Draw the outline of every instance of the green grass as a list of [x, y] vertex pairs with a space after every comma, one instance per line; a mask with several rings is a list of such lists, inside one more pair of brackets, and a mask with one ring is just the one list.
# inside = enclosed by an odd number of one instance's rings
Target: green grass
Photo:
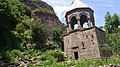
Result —
[[[116, 55], [114, 55], [109, 58], [105, 59], [106, 58], [100, 59], [99, 59], [91, 60], [93, 59], [89, 60], [91, 59], [87, 60], [89, 59], [81, 60], [71, 60], [60, 62], [58, 60], [59, 57], [62, 56], [63, 56], [61, 51], [57, 50], [51, 50], [44, 52], [39, 51], [41, 50], [36, 50], [30, 49], [32, 50], [27, 50], [23, 52], [19, 51], [20, 50], [16, 50], [8, 51], [7, 54], [8, 56], [7, 57], [13, 62], [19, 62], [19, 60], [17, 59], [21, 58], [25, 58], [26, 55], [28, 58], [29, 59], [33, 59], [31, 60], [33, 61], [29, 62], [28, 67], [97, 67], [105, 65], [110, 65], [110, 64], [114, 65], [118, 65], [119, 64], [120, 66], [120, 56]], [[39, 60], [37, 61], [41, 63], [35, 65], [33, 62], [35, 60]], [[1, 58], [2, 57], [1, 55], [3, 54], [0, 54]]]
[[97, 67], [106, 65], [110, 65], [110, 64], [114, 65], [118, 65], [119, 64], [120, 66], [120, 58], [116, 56], [113, 56], [108, 59], [103, 59], [89, 60], [73, 60], [61, 62], [55, 62], [49, 65], [45, 64], [42, 64], [41, 67]]

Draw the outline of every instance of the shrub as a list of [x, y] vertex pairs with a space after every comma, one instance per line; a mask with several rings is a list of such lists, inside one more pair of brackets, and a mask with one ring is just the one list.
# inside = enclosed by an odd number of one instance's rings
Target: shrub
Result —
[[18, 57], [19, 59], [22, 55], [21, 51], [17, 50], [13, 50], [11, 51], [7, 51], [8, 58], [13, 62], [16, 62], [14, 63], [18, 62]]

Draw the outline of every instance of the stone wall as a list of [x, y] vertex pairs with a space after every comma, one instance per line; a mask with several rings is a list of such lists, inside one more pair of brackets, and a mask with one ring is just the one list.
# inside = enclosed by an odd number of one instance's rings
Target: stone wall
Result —
[[71, 33], [68, 35], [64, 37], [64, 49], [69, 59], [74, 58], [76, 58], [74, 56], [74, 52], [78, 52], [78, 55], [79, 59], [84, 59], [85, 58], [89, 59], [94, 58], [100, 58], [101, 56], [99, 48], [99, 44], [100, 45], [102, 44], [98, 42], [102, 42], [101, 41], [105, 43], [106, 42], [102, 39], [104, 39], [103, 33], [104, 31], [98, 29], [100, 28], [94, 27], [92, 28], [90, 28], [86, 30], [80, 31], [78, 31]]

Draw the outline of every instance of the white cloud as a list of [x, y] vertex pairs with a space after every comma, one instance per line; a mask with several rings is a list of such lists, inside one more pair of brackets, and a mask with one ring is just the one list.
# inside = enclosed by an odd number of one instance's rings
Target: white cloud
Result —
[[61, 22], [65, 23], [65, 15], [66, 11], [68, 8], [68, 6], [53, 6], [54, 9], [57, 15], [61, 21]]
[[[56, 13], [60, 20], [61, 20], [61, 22], [65, 23], [65, 14], [68, 8], [68, 6], [70, 3], [69, 3], [70, 1], [67, 0], [53, 0], [51, 1], [51, 0], [42, 0], [46, 2], [52, 6], [56, 14]], [[72, 0], [71, 1], [72, 1]]]
[[56, 13], [61, 13], [65, 11], [67, 11], [65, 10], [69, 7], [65, 6], [53, 6], [54, 9]]
[[96, 14], [93, 16], [96, 18], [98, 18], [98, 15]]
[[90, 0], [90, 1], [94, 2], [92, 1], [97, 2], [101, 2], [110, 3], [114, 3], [114, 1], [112, 0]]
[[44, 1], [53, 6], [57, 5], [58, 7], [58, 5], [61, 6], [62, 6], [69, 3], [69, 1], [67, 0], [41, 0]]
[[[53, 7], [53, 8], [60, 20], [64, 23], [65, 21], [65, 14], [68, 8], [68, 6], [70, 6], [73, 0], [42, 0], [46, 2]], [[93, 7], [93, 11], [96, 7], [98, 8], [99, 7], [100, 8], [113, 7], [114, 4], [112, 3], [114, 3], [113, 0], [80, 0], [83, 1], [85, 3], [86, 1], [86, 4], [90, 6], [92, 9]], [[95, 19], [98, 18], [102, 18], [100, 14], [98, 17], [98, 14], [95, 14]]]
[[113, 7], [115, 5], [109, 4], [94, 4], [95, 6], [102, 7]]
[[[89, 4], [94, 7], [98, 6], [99, 7], [113, 7], [114, 3], [114, 1], [112, 0], [89, 0], [89, 1], [88, 5]], [[88, 2], [87, 0], [84, 1]]]

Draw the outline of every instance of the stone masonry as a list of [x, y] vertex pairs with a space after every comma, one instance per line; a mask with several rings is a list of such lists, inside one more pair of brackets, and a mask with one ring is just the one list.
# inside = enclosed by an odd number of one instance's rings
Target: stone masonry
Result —
[[[67, 23], [67, 30], [68, 34], [64, 37], [64, 51], [68, 58], [71, 59], [91, 59], [100, 58], [104, 56], [104, 55], [101, 49], [100, 50], [101, 46], [104, 46], [106, 42], [105, 41], [104, 31], [95, 26], [94, 17], [94, 13], [92, 12], [94, 12], [91, 8], [80, 1], [78, 0], [74, 0], [68, 11], [65, 16]], [[87, 25], [84, 24], [86, 23]], [[75, 26], [76, 25], [78, 26]]]
[[[79, 30], [70, 34], [68, 34], [68, 35], [64, 37], [64, 48], [65, 52], [67, 55], [69, 59], [75, 59], [75, 52], [78, 52], [78, 58], [83, 59], [99, 58], [102, 56], [102, 52], [100, 52], [100, 46], [105, 44], [105, 40], [103, 39], [104, 37], [104, 32], [96, 27], [91, 27], [93, 28], [90, 28], [86, 30], [79, 31]], [[77, 57], [76, 58], [77, 60]]]

